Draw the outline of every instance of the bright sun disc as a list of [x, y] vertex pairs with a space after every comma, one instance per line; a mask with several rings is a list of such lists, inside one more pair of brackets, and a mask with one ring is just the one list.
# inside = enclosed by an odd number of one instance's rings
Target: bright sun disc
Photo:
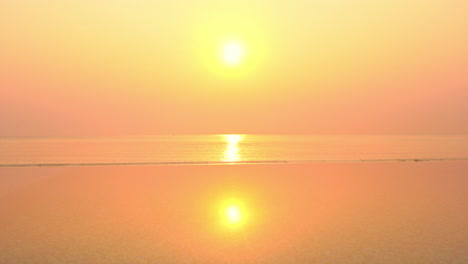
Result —
[[234, 66], [238, 65], [243, 61], [245, 54], [245, 50], [244, 46], [237, 42], [229, 42], [225, 44], [224, 45], [222, 49], [222, 58], [225, 63], [230, 66]]
[[241, 219], [241, 213], [239, 207], [232, 205], [233, 206], [229, 206], [226, 210], [226, 215], [229, 222], [234, 224], [235, 223], [239, 223]]

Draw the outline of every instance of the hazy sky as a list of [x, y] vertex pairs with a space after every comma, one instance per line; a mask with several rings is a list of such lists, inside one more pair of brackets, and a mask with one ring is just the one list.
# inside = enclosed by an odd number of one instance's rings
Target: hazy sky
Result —
[[[468, 133], [468, 2], [463, 0], [308, 0], [271, 1], [249, 0], [226, 1], [70, 0], [3, 0], [0, 4], [0, 136], [38, 135], [108, 135], [218, 133], [285, 133], [294, 134], [327, 133]], [[227, 67], [220, 62], [219, 49], [225, 39], [235, 39], [245, 46], [247, 54], [244, 62], [236, 67]]]

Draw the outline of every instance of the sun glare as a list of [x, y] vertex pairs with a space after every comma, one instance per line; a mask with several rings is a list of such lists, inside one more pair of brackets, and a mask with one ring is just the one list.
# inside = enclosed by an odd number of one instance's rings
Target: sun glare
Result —
[[236, 224], [240, 222], [242, 218], [241, 212], [239, 207], [235, 205], [230, 205], [226, 210], [226, 215], [228, 222], [232, 224]]
[[229, 66], [236, 66], [240, 65], [243, 61], [246, 53], [245, 48], [241, 43], [233, 41], [232, 41], [225, 43], [222, 48], [222, 59], [225, 64]]
[[223, 162], [236, 162], [241, 160], [239, 142], [243, 140], [244, 136], [242, 135], [223, 135], [224, 139], [226, 143], [226, 149], [224, 153], [224, 155], [222, 159]]
[[240, 226], [245, 220], [245, 213], [243, 208], [240, 203], [236, 202], [228, 202], [230, 203], [225, 203], [221, 211], [221, 216], [223, 220], [224, 223], [229, 227], [234, 229]]

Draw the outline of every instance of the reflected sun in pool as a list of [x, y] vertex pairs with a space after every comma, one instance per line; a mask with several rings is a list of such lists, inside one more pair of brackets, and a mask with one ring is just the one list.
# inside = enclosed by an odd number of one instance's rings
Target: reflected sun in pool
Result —
[[234, 230], [239, 228], [245, 223], [246, 219], [246, 212], [244, 207], [242, 203], [238, 201], [233, 200], [229, 200], [224, 202], [221, 207], [220, 214], [223, 224], [229, 228]]

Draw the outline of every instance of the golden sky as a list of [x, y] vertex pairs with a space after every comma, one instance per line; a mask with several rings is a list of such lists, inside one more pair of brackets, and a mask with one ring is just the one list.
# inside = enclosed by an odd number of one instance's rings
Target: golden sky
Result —
[[[0, 3], [0, 136], [34, 135], [110, 135], [145, 134], [250, 133], [282, 134], [339, 133], [468, 133], [467, 109], [468, 95], [468, 2], [460, 0], [408, 0], [254, 1], [250, 0], [226, 1], [152, 1], [68, 0], [64, 1], [6, 0]], [[242, 61], [235, 66], [223, 64], [221, 51], [227, 42], [242, 46]]]

